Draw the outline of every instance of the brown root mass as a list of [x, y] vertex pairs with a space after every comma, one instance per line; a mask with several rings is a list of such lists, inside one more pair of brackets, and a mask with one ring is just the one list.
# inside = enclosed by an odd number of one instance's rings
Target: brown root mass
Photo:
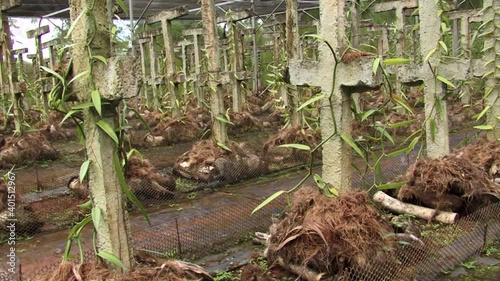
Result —
[[144, 133], [138, 133], [131, 132], [133, 142], [139, 145], [154, 146], [170, 145], [182, 142], [193, 141], [201, 138], [206, 130], [211, 125], [210, 113], [204, 108], [200, 108], [190, 105], [184, 117], [176, 118], [172, 118], [165, 122], [162, 116], [156, 113], [154, 121], [148, 122], [152, 131], [152, 134], [147, 134], [143, 137]]
[[54, 160], [58, 158], [59, 154], [46, 138], [42, 134], [38, 133], [39, 134], [28, 134], [17, 137], [10, 137], [0, 140], [2, 145], [0, 148], [0, 161], [1, 159], [0, 167], [5, 168], [10, 168], [14, 165], [20, 165], [32, 161]]
[[459, 102], [450, 104], [448, 110], [447, 110], [449, 118], [449, 126], [454, 129], [460, 129], [466, 127], [467, 124], [471, 124], [475, 121], [473, 116], [481, 112], [485, 105], [481, 101], [473, 104], [469, 106], [465, 106], [465, 105]]
[[494, 180], [500, 177], [500, 141], [489, 141], [485, 139], [482, 139], [477, 142], [473, 144], [464, 147], [453, 152], [457, 158], [464, 159], [477, 166], [487, 173], [490, 177], [490, 179]]
[[440, 210], [457, 212], [463, 214], [474, 199], [488, 193], [492, 193], [499, 194], [499, 189], [493, 182], [489, 180], [488, 176], [484, 170], [474, 165], [467, 159], [455, 157], [453, 154], [445, 157], [437, 159], [420, 159], [410, 167], [406, 175], [408, 181], [399, 191], [398, 198], [403, 201], [436, 209], [436, 211]]
[[40, 131], [44, 136], [45, 138], [51, 142], [58, 141], [62, 141], [70, 139], [75, 137], [76, 136], [76, 132], [74, 128], [69, 129], [67, 128], [62, 127], [56, 124], [57, 125], [47, 125], [42, 127]]
[[383, 260], [387, 258], [388, 253], [384, 251], [384, 247], [390, 246], [393, 242], [383, 239], [386, 235], [392, 232], [391, 226], [380, 219], [376, 209], [369, 204], [368, 195], [364, 192], [345, 192], [337, 198], [330, 198], [323, 195], [316, 186], [305, 186], [294, 194], [290, 211], [276, 224], [271, 227], [271, 231], [268, 248], [267, 255], [270, 262], [278, 262], [286, 265], [290, 268], [301, 266], [317, 273], [332, 276], [340, 272], [346, 267], [365, 267], [370, 260]]
[[126, 176], [129, 187], [132, 192], [141, 198], [154, 198], [159, 199], [172, 197], [176, 187], [175, 179], [172, 176], [160, 173], [156, 171], [154, 166], [146, 159], [139, 159], [138, 157], [132, 156], [128, 161], [128, 166]]
[[303, 129], [299, 127], [289, 127], [280, 131], [266, 142], [263, 147], [263, 155], [265, 155], [265, 160], [271, 162], [308, 161], [308, 152], [290, 148], [283, 148], [277, 146], [287, 144], [303, 144], [313, 148], [321, 142], [321, 134], [319, 130], [314, 131], [310, 129]]
[[227, 183], [234, 182], [265, 172], [267, 168], [261, 160], [254, 152], [247, 148], [245, 144], [239, 144], [231, 141], [226, 144], [231, 151], [226, 150], [219, 146], [212, 140], [203, 140], [194, 144], [191, 150], [185, 153], [178, 158], [174, 167], [174, 171], [184, 177], [207, 182], [217, 180]]
[[393, 136], [407, 136], [415, 132], [421, 128], [425, 117], [423, 112], [418, 112], [414, 115], [410, 115], [403, 113], [395, 112], [391, 112], [387, 117], [385, 123], [389, 125], [412, 120], [416, 120], [414, 122], [405, 126], [391, 128], [387, 128], [387, 131]]
[[[173, 176], [164, 174], [157, 172], [155, 168], [148, 160], [142, 159], [132, 156], [128, 161], [126, 176], [127, 183], [130, 190], [140, 199], [164, 199], [173, 197], [176, 186], [175, 180]], [[73, 176], [68, 182], [67, 186], [79, 199], [86, 198], [89, 196], [88, 184], [85, 182], [81, 184], [78, 176]]]
[[342, 58], [342, 62], [347, 64], [361, 57], [370, 56], [377, 56], [373, 53], [358, 51], [354, 51], [350, 50], [345, 53]]
[[272, 278], [265, 274], [265, 272], [258, 266], [254, 264], [247, 264], [242, 270], [241, 277], [241, 281], [270, 281], [273, 279]]
[[140, 262], [133, 271], [123, 274], [116, 273], [105, 267], [101, 264], [92, 263], [78, 264], [70, 262], [66, 262], [61, 264], [56, 271], [50, 274], [34, 279], [40, 281], [63, 281], [93, 280], [128, 281], [158, 281], [162, 280], [177, 281], [212, 281], [213, 279], [204, 269], [194, 264], [175, 260], [160, 261], [153, 258], [149, 258], [145, 259], [136, 257], [136, 261]]
[[247, 112], [230, 112], [230, 119], [233, 124], [228, 126], [228, 135], [236, 135], [244, 133], [253, 130], [257, 130], [262, 128], [262, 122]]

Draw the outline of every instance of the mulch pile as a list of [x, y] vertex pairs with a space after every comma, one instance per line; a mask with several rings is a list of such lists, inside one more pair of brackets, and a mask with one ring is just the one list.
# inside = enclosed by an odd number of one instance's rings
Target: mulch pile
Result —
[[500, 185], [493, 183], [499, 174], [500, 161], [500, 143], [482, 140], [477, 143], [458, 150], [447, 156], [436, 159], [420, 159], [410, 167], [406, 174], [407, 182], [399, 191], [398, 198], [402, 201], [440, 210], [457, 212], [461, 214], [468, 214], [487, 204], [500, 200]]
[[56, 160], [59, 156], [58, 152], [44, 136], [40, 133], [34, 134], [27, 134], [17, 137], [18, 136], [4, 138], [0, 138], [0, 167], [3, 168], [10, 169], [14, 165], [21, 165], [33, 161]]
[[371, 260], [395, 260], [387, 250], [394, 246], [394, 241], [383, 238], [393, 231], [389, 223], [383, 221], [379, 216], [375, 208], [369, 204], [368, 194], [364, 192], [346, 192], [335, 198], [325, 197], [316, 186], [304, 186], [293, 195], [291, 208], [282, 219], [270, 228], [270, 237], [268, 241], [267, 257], [270, 262], [286, 268], [306, 280], [318, 280], [322, 277], [333, 276], [350, 267], [365, 267]]
[[139, 263], [132, 272], [124, 274], [115, 273], [105, 267], [101, 264], [97, 264], [93, 262], [80, 265], [73, 262], [68, 262], [62, 263], [56, 271], [46, 276], [41, 276], [33, 280], [46, 281], [59, 281], [63, 280], [67, 281], [90, 280], [131, 281], [158, 281], [162, 280], [177, 281], [212, 281], [213, 279], [204, 269], [197, 265], [181, 261], [175, 260], [160, 261], [152, 257], [142, 258], [144, 257], [136, 257], [136, 261]]

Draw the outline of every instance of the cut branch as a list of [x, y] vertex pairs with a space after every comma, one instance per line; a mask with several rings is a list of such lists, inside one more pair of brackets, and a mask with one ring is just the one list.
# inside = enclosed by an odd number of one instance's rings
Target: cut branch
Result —
[[381, 191], [379, 191], [373, 196], [373, 200], [381, 205], [386, 208], [397, 213], [402, 214], [410, 214], [423, 219], [432, 219], [438, 222], [446, 223], [451, 224], [457, 221], [459, 216], [457, 213], [450, 212], [438, 211], [428, 208], [406, 203], [400, 201], [388, 195]]

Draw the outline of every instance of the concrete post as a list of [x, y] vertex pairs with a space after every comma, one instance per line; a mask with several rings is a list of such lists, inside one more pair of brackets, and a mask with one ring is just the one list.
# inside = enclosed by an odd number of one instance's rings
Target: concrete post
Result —
[[226, 143], [228, 139], [227, 134], [226, 124], [216, 118], [225, 114], [223, 99], [222, 88], [221, 84], [217, 81], [220, 75], [220, 60], [217, 39], [217, 37], [214, 0], [201, 0], [201, 7], [203, 27], [204, 34], [205, 48], [208, 60], [208, 72], [209, 78], [208, 85], [211, 95], [210, 106], [211, 104], [212, 124], [212, 130], [214, 141], [222, 143]]
[[186, 6], [176, 8], [165, 10], [147, 19], [148, 24], [149, 23], [161, 22], [161, 24], [166, 62], [165, 69], [165, 83], [169, 93], [172, 110], [172, 116], [176, 117], [180, 116], [178, 88], [178, 82], [176, 78], [176, 71], [175, 58], [174, 45], [172, 31], [172, 20], [187, 14], [188, 12]]
[[232, 79], [234, 79], [232, 88], [233, 90], [233, 112], [239, 112], [243, 111], [243, 106], [246, 100], [243, 90], [243, 80], [238, 79], [238, 75], [244, 70], [243, 59], [243, 49], [242, 38], [239, 30], [236, 26], [235, 22], [230, 21], [230, 25], [232, 30], [231, 37], [232, 35], [233, 46], [231, 46], [233, 50], [232, 55], [232, 70], [234, 74]]
[[2, 89], [0, 89], [3, 94], [4, 90], [3, 85], [7, 82], [11, 100], [13, 104], [13, 108], [15, 128], [15, 134], [17, 135], [22, 134], [22, 117], [20, 114], [19, 104], [19, 100], [16, 96], [15, 82], [18, 82], [15, 67], [13, 67], [12, 54], [12, 45], [10, 27], [9, 21], [5, 11], [11, 8], [15, 7], [19, 5], [19, 1], [1, 1], [1, 8], [0, 13], [1, 29], [2, 27], [0, 42], [1, 40], [1, 54], [4, 59], [4, 66], [5, 68], [0, 75], [2, 76]]
[[351, 45], [355, 47], [353, 48], [358, 48], [360, 43], [360, 27], [361, 15], [358, 8], [359, 4], [359, 0], [352, 0], [350, 5], [351, 19]]
[[260, 85], [259, 80], [259, 72], [260, 62], [258, 53], [257, 42], [257, 30], [256, 21], [255, 4], [255, 0], [251, 0], [252, 14], [252, 33], [253, 55], [253, 89], [254, 93], [256, 93]]
[[201, 107], [204, 99], [203, 96], [203, 91], [200, 86], [197, 78], [200, 73], [201, 73], [200, 52], [199, 44], [198, 40], [199, 36], [203, 34], [203, 29], [187, 29], [189, 30], [184, 30], [182, 33], [183, 36], [193, 36], [194, 56], [194, 61], [195, 75], [196, 77], [194, 82], [193, 89], [194, 94], [197, 99], [197, 103], [198, 107]]
[[[461, 34], [468, 33], [468, 29], [469, 16], [470, 11], [462, 11], [458, 10], [458, 1], [454, 0], [452, 5], [454, 12], [448, 13], [449, 20], [452, 22], [452, 50], [451, 55], [454, 57], [459, 57], [460, 55], [460, 43], [463, 43], [463, 39]], [[464, 84], [462, 88], [454, 90], [457, 96], [462, 91], [461, 102], [464, 104], [470, 104], [471, 100], [470, 92], [467, 84]], [[461, 57], [465, 57], [466, 53], [468, 53], [468, 46], [462, 45], [463, 54]], [[460, 29], [464, 27], [467, 28], [465, 31]], [[468, 22], [464, 26], [463, 22]]]
[[[323, 160], [322, 175], [324, 180], [330, 183], [336, 188], [342, 191], [351, 189], [351, 173], [352, 151], [349, 145], [342, 140], [340, 136], [335, 136], [327, 142], [323, 148]], [[321, 110], [320, 117], [323, 139], [329, 136], [337, 130], [350, 137], [352, 115], [350, 108], [351, 103], [349, 98], [340, 84], [339, 81], [335, 82], [335, 88], [332, 89], [331, 77], [323, 81], [320, 85], [324, 93], [329, 96], [333, 92], [332, 102], [333, 117], [330, 110]], [[331, 45], [336, 52], [340, 54], [340, 49], [346, 46], [345, 41], [345, 1], [336, 1], [320, 0], [320, 6], [321, 24], [320, 33]], [[331, 76], [335, 62], [328, 48], [322, 43], [319, 48], [320, 56], [320, 68], [326, 73]], [[331, 108], [326, 99], [322, 103], [323, 109]], [[338, 128], [334, 128], [335, 122]], [[335, 118], [336, 122], [332, 119]]]
[[[37, 80], [41, 79], [41, 73], [39, 69], [39, 66], [43, 65], [43, 57], [41, 39], [42, 35], [49, 33], [49, 26], [43, 26], [36, 29], [27, 31], [27, 38], [35, 40], [36, 54], [36, 59], [37, 63], [35, 70], [35, 77]], [[35, 84], [37, 84], [36, 90], [42, 99], [43, 107], [43, 115], [45, 120], [48, 124], [52, 124], [49, 116], [49, 109], [47, 93], [44, 93], [44, 85], [42, 81], [38, 81], [40, 82]]]
[[[401, 1], [393, 1], [385, 2], [375, 5], [374, 12], [382, 12], [386, 11], [395, 10], [396, 18], [396, 29], [398, 33], [398, 42], [396, 45], [396, 57], [405, 57], [404, 53], [405, 45], [405, 10], [419, 7], [418, 6], [418, 0], [403, 0]], [[388, 38], [388, 31], [386, 27], [383, 31], [384, 41], [381, 42], [385, 43], [383, 47], [385, 50], [389, 50], [389, 46], [387, 38]], [[395, 90], [398, 96], [402, 90], [402, 86], [396, 72], [396, 77]]]
[[[246, 77], [246, 73], [244, 72], [243, 49], [243, 40], [240, 29], [236, 27], [236, 22], [245, 19], [250, 18], [252, 15], [251, 11], [247, 10], [238, 11], [229, 13], [222, 18], [218, 18], [216, 22], [227, 22], [230, 29], [229, 48], [231, 51], [231, 83], [233, 103], [233, 112], [240, 112], [243, 110], [243, 106], [246, 101], [246, 98], [243, 91], [243, 82]], [[225, 66], [229, 65], [227, 62], [226, 51], [223, 52], [224, 56]], [[226, 73], [229, 69], [225, 69]]]
[[[55, 39], [42, 43], [42, 49], [48, 49], [49, 53], [49, 67], [54, 70], [57, 66], [56, 59], [57, 61], [57, 54], [55, 48], [55, 46], [59, 45], [61, 43], [59, 39]], [[57, 83], [55, 77], [52, 78], [52, 82], [51, 89]], [[49, 93], [50, 91], [50, 89], [49, 88]]]
[[[458, 10], [451, 12], [447, 14], [450, 20], [453, 20], [454, 24], [453, 29], [454, 33], [453, 34], [453, 55], [457, 56], [461, 55], [462, 58], [471, 62], [475, 61], [473, 60], [471, 52], [471, 47], [470, 43], [471, 41], [470, 22], [481, 22], [482, 20], [481, 16], [476, 16], [481, 13], [479, 8], [474, 10]], [[472, 93], [470, 87], [466, 83], [460, 90], [462, 91], [461, 96], [461, 102], [464, 104], [471, 104]], [[459, 42], [460, 42], [462, 49], [462, 54], [458, 54]], [[460, 24], [458, 27], [458, 22]]]
[[[276, 25], [278, 26], [278, 30], [280, 30], [279, 35], [275, 37], [274, 44], [273, 52], [275, 61], [274, 60], [275, 66], [277, 66], [284, 62], [280, 61], [281, 56], [281, 52], [283, 52], [282, 46], [284, 41], [286, 41], [286, 27], [285, 23], [277, 21]], [[286, 108], [290, 107], [290, 102], [288, 94], [288, 87], [281, 80], [278, 91], [279, 95], [283, 101], [283, 105]], [[282, 71], [282, 69], [277, 68], [277, 71]], [[281, 75], [284, 73], [279, 73]]]
[[157, 74], [157, 66], [155, 52], [155, 38], [161, 34], [161, 30], [156, 30], [149, 32], [144, 32], [143, 35], [145, 37], [149, 37], [149, 55], [150, 73], [150, 77], [149, 84], [151, 85], [153, 94], [152, 99], [150, 99], [148, 106], [153, 106], [154, 109], [158, 109], [160, 107], [159, 86], [157, 79], [158, 79]]
[[[289, 60], [299, 59], [300, 43], [299, 39], [300, 39], [298, 24], [298, 5], [297, 0], [286, 0], [286, 48], [288, 59]], [[302, 125], [302, 112], [297, 112], [297, 108], [298, 108], [301, 101], [301, 91], [297, 88], [288, 88], [289, 102], [289, 112], [291, 125], [294, 127]]]
[[491, 32], [485, 39], [485, 49], [486, 49], [484, 58], [487, 62], [492, 61], [494, 62], [488, 64], [486, 71], [486, 73], [493, 72], [486, 77], [486, 83], [485, 87], [486, 91], [491, 91], [486, 98], [485, 102], [485, 106], [490, 108], [487, 114], [487, 124], [493, 128], [487, 132], [487, 138], [491, 141], [496, 141], [500, 139], [500, 68], [500, 39], [500, 2], [496, 0], [484, 0], [484, 7], [492, 7], [485, 10], [484, 16], [486, 21], [492, 20], [488, 25], [486, 32]]
[[[13, 52], [16, 58], [16, 67], [18, 75], [17, 76], [19, 83], [21, 92], [25, 93], [26, 89], [26, 83], [25, 78], [27, 78], [20, 75], [23, 73], [24, 69], [24, 65], [23, 54], [27, 53], [28, 52], [28, 48], [23, 48], [19, 49], [13, 50]], [[23, 99], [23, 97], [20, 93], [15, 97], [18, 98], [18, 103], [19, 107], [21, 107], [25, 110], [29, 109], [30, 107], [29, 103], [29, 99]], [[22, 112], [19, 112], [20, 115], [22, 115]], [[20, 120], [22, 120], [22, 117], [20, 117]]]
[[449, 154], [449, 135], [447, 109], [447, 102], [443, 98], [445, 93], [444, 86], [435, 76], [439, 74], [440, 56], [441, 51], [438, 43], [441, 39], [441, 22], [438, 13], [438, 6], [435, 1], [431, 1], [419, 0], [420, 24], [420, 38], [421, 54], [424, 58], [436, 48], [439, 48], [430, 57], [428, 63], [424, 63], [422, 74], [422, 79], [424, 82], [424, 95], [426, 123], [426, 132], [427, 156], [433, 158], [438, 158]]
[[[133, 256], [130, 240], [130, 229], [125, 202], [115, 169], [114, 160], [117, 156], [117, 145], [113, 140], [96, 122], [104, 122], [113, 131], [116, 127], [118, 120], [116, 101], [121, 98], [117, 92], [138, 90], [138, 84], [133, 90], [130, 84], [136, 82], [134, 76], [136, 72], [135, 68], [130, 69], [130, 65], [112, 58], [110, 32], [113, 1], [77, 0], [69, 0], [71, 21], [74, 25], [72, 39], [74, 43], [73, 52], [73, 67], [75, 73], [81, 73], [92, 69], [92, 74], [85, 79], [78, 79], [74, 82], [80, 102], [89, 102], [91, 98], [91, 92], [97, 89], [100, 93], [101, 99], [111, 101], [110, 105], [103, 106], [101, 116], [94, 108], [84, 109], [84, 131], [86, 138], [86, 150], [88, 159], [90, 163], [88, 174], [90, 191], [94, 207], [99, 209], [102, 214], [102, 220], [100, 224], [95, 226], [98, 252], [106, 251], [118, 257], [123, 263], [127, 272], [131, 269]], [[107, 66], [102, 62], [91, 58], [97, 54], [109, 60]], [[116, 77], [117, 81], [109, 81], [108, 77]], [[93, 8], [89, 11], [89, 7]]]
[[143, 81], [142, 88], [142, 94], [141, 98], [145, 98], [145, 104], [148, 108], [151, 106], [152, 98], [149, 93], [148, 86], [149, 79], [147, 74], [146, 67], [146, 47], [149, 43], [150, 42], [150, 38], [140, 38], [138, 41], [139, 45], [141, 61], [141, 65], [142, 81]]
[[220, 40], [219, 41], [219, 49], [221, 50], [224, 72], [229, 72], [229, 66], [228, 53], [229, 49], [228, 40], [226, 39], [222, 39]]
[[183, 83], [184, 94], [187, 98], [188, 91], [187, 82], [188, 73], [187, 62], [187, 50], [188, 46], [192, 45], [194, 43], [191, 41], [185, 40], [177, 43], [181, 50], [182, 66], [182, 70], [186, 78]]
[[[357, 92], [363, 92], [363, 89], [379, 87], [382, 80], [379, 72], [374, 76], [372, 72], [372, 66], [374, 59], [366, 57], [346, 64], [339, 62], [334, 82], [332, 79], [336, 62], [327, 45], [322, 43], [319, 47], [319, 62], [304, 61], [304, 62], [290, 61], [290, 72], [291, 82], [298, 85], [305, 84], [320, 86], [326, 98], [322, 100], [322, 108], [320, 117], [322, 136], [325, 141], [323, 148], [322, 178], [341, 191], [345, 191], [351, 189], [351, 173], [352, 151], [350, 145], [342, 139], [341, 134], [345, 137], [350, 137], [352, 120], [351, 103], [351, 94]], [[345, 14], [346, 1], [320, 0], [321, 25], [320, 34], [332, 47], [338, 57], [346, 47]]]

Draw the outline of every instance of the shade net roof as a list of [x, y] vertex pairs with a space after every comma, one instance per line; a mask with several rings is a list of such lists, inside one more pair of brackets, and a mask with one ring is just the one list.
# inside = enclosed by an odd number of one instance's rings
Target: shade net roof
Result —
[[[54, 17], [65, 18], [69, 17], [69, 0], [0, 0], [2, 10], [6, 10], [7, 15], [13, 17]], [[133, 16], [135, 19], [146, 18], [164, 10], [186, 5], [190, 13], [181, 19], [198, 19], [201, 17], [199, 0], [132, 0]], [[286, 6], [286, 0], [255, 0], [255, 13], [260, 16], [275, 13], [284, 13]], [[252, 8], [252, 0], [215, 0], [216, 9], [218, 14], [222, 15], [229, 10], [235, 11]], [[299, 10], [313, 9], [319, 6], [319, 1], [315, 0], [299, 0]], [[129, 15], [123, 12], [118, 12], [118, 16], [122, 18], [129, 18]], [[129, 0], [122, 0], [128, 9], [129, 4]]]

